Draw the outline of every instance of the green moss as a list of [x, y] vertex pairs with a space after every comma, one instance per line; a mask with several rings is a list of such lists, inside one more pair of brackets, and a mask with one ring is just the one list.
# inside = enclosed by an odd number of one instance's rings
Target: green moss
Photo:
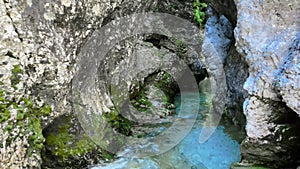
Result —
[[145, 85], [145, 84], [141, 82], [138, 82], [136, 85], [138, 86], [136, 90], [135, 89], [133, 93], [132, 91], [129, 97], [130, 97], [130, 101], [131, 105], [133, 105], [135, 109], [141, 112], [146, 112], [152, 105], [151, 100], [150, 102], [146, 94], [146, 93], [148, 90], [147, 86], [146, 88]]
[[131, 121], [125, 118], [121, 115], [120, 115], [118, 111], [113, 109], [111, 112], [105, 113], [104, 112], [103, 116], [106, 121], [111, 127], [115, 129], [119, 132], [127, 136], [131, 134], [131, 127], [134, 123]]
[[11, 101], [6, 99], [5, 96], [5, 91], [1, 89], [0, 90], [0, 123], [1, 123], [8, 120], [11, 116], [9, 109], [10, 104], [11, 106]]
[[2, 108], [2, 105], [0, 105], [1, 106], [0, 109], [1, 113], [0, 114], [0, 123], [1, 123], [8, 120], [11, 116], [10, 112], [7, 108], [6, 110], [6, 107], [3, 106]]
[[85, 135], [79, 139], [77, 138], [69, 132], [70, 124], [66, 124], [58, 127], [58, 132], [57, 134], [51, 133], [46, 139], [46, 145], [50, 147], [51, 147], [51, 151], [52, 155], [57, 156], [63, 161], [65, 161], [71, 157], [82, 155], [95, 149], [95, 144], [91, 141], [87, 135]]
[[5, 127], [5, 131], [11, 132], [14, 126], [12, 122], [9, 122], [7, 126]]
[[169, 73], [165, 72], [164, 73], [162, 77], [163, 78], [160, 78], [156, 81], [155, 86], [158, 88], [162, 89], [166, 87], [170, 82], [171, 75]]
[[30, 155], [36, 151], [38, 151], [42, 149], [43, 147], [44, 138], [42, 134], [41, 121], [38, 117], [33, 117], [29, 119], [29, 123], [27, 131], [34, 133], [30, 135], [28, 140], [30, 145], [30, 147], [28, 149], [28, 154]]
[[[35, 152], [40, 151], [43, 146], [43, 142], [44, 138], [42, 134], [41, 119], [41, 118], [46, 116], [51, 112], [51, 108], [49, 106], [45, 105], [41, 107], [35, 106], [29, 98], [26, 98], [22, 97], [19, 102], [7, 101], [7, 104], [13, 105], [13, 107], [17, 110], [17, 114], [16, 121], [8, 121], [8, 123], [5, 129], [5, 131], [10, 133], [11, 132], [13, 128], [17, 128], [17, 126], [20, 130], [24, 129], [23, 135], [28, 134], [29, 134], [29, 136], [28, 141], [30, 146], [27, 150], [28, 155], [30, 156]], [[1, 122], [9, 120], [10, 116], [9, 110], [9, 106], [3, 106], [0, 114]], [[7, 139], [7, 143], [8, 145], [16, 138], [10, 137], [8, 141]], [[26, 101], [25, 102], [25, 104], [22, 105], [22, 101]], [[30, 104], [26, 104], [27, 101], [27, 103], [31, 103]]]
[[[160, 89], [163, 90], [171, 88], [171, 86], [170, 85], [173, 80], [171, 75], [168, 73], [167, 72], [163, 72], [163, 76], [159, 78], [155, 81], [155, 86]], [[167, 103], [171, 103], [172, 101], [172, 100], [169, 95], [170, 94], [166, 94], [166, 101]], [[169, 92], [163, 91], [166, 93], [167, 93]]]
[[174, 3], [170, 3], [168, 7], [168, 10], [171, 10], [178, 9], [178, 5]]
[[[40, 107], [35, 105], [32, 100], [28, 97], [22, 97], [19, 99], [15, 98], [11, 98], [7, 99], [5, 96], [11, 94], [1, 89], [0, 90], [0, 123], [7, 121], [7, 125], [3, 131], [10, 133], [14, 128], [18, 128], [23, 131], [22, 135], [27, 135], [29, 136], [28, 140], [29, 146], [26, 153], [30, 156], [35, 152], [39, 152], [43, 146], [43, 142], [44, 138], [42, 134], [41, 119], [49, 115], [51, 111], [51, 107], [45, 104]], [[12, 75], [10, 78], [12, 86], [16, 89], [15, 85], [19, 83], [21, 75], [23, 72], [18, 64], [12, 70]], [[10, 119], [11, 115], [10, 110], [13, 109], [17, 110], [17, 115], [16, 119]], [[6, 141], [7, 146], [17, 138], [10, 136]]]
[[114, 155], [108, 152], [104, 152], [103, 150], [102, 154], [103, 158], [109, 160], [110, 160], [114, 159]]

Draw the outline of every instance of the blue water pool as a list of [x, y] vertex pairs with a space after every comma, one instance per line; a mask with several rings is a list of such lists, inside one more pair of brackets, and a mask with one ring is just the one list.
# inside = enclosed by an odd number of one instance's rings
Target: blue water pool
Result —
[[[229, 137], [224, 131], [224, 126], [208, 126], [210, 127], [214, 127], [215, 129], [214, 133], [203, 143], [199, 143], [199, 136], [204, 127], [202, 122], [203, 120], [201, 112], [204, 108], [205, 98], [200, 95], [201, 99], [200, 100], [200, 112], [196, 122], [193, 128], [183, 140], [176, 146], [169, 151], [163, 154], [158, 155], [153, 157], [149, 157], [141, 159], [127, 158], [121, 158], [111, 163], [92, 167], [92, 169], [161, 169], [173, 169], [171, 168], [180, 169], [229, 169], [231, 163], [240, 161], [241, 158], [240, 153], [240, 146], [238, 142]], [[177, 111], [180, 111], [180, 104], [192, 104], [185, 107], [189, 108], [193, 107], [193, 100], [186, 99], [182, 101], [180, 96], [175, 98], [175, 104], [177, 107]], [[186, 93], [186, 95], [191, 95], [191, 93]]]

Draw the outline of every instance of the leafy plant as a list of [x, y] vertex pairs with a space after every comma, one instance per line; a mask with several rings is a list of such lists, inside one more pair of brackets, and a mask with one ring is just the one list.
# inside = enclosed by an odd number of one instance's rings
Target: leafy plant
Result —
[[195, 0], [193, 4], [194, 12], [193, 10], [194, 14], [194, 17], [197, 22], [198, 22], [200, 27], [202, 27], [203, 23], [205, 19], [205, 9], [207, 8], [207, 4], [204, 2], [200, 2], [200, 0]]

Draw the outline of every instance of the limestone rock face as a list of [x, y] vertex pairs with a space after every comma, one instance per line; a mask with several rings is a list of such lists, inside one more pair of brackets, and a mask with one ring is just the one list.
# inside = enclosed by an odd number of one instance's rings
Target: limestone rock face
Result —
[[215, 105], [223, 104], [222, 108], [219, 109], [218, 113], [223, 114], [226, 119], [228, 118], [230, 124], [234, 124], [242, 128], [245, 126], [245, 119], [242, 107], [244, 99], [247, 97], [247, 92], [243, 89], [243, 85], [248, 75], [248, 68], [244, 58], [237, 51], [234, 45], [235, 41], [233, 35], [233, 30], [236, 23], [236, 7], [233, 0], [218, 1], [214, 0], [210, 0], [208, 4], [212, 7], [206, 11], [208, 18], [206, 24], [206, 30], [204, 43], [202, 47], [203, 54], [208, 62], [208, 70], [211, 76], [219, 77], [217, 84], [217, 90], [219, 91], [215, 99]]
[[[273, 167], [294, 167], [299, 165], [299, 146], [292, 140], [298, 140], [300, 136], [299, 132], [290, 132], [287, 134], [283, 128], [295, 131], [299, 130], [300, 113], [299, 104], [300, 104], [299, 95], [300, 76], [299, 73], [299, 61], [300, 57], [299, 52], [299, 1], [294, 0], [286, 1], [259, 1], [235, 0], [237, 8], [237, 25], [234, 31], [235, 35], [237, 50], [244, 56], [249, 68], [249, 76], [244, 85], [249, 95], [249, 99], [244, 102], [244, 111], [247, 120], [246, 131], [248, 136], [242, 145], [242, 150], [244, 161], [263, 164]], [[250, 152], [252, 148], [254, 152]], [[293, 147], [292, 149], [287, 147]]]
[[226, 79], [225, 74], [224, 68], [225, 60], [228, 51], [230, 47], [232, 35], [232, 27], [230, 23], [226, 17], [222, 15], [220, 16], [216, 15], [212, 8], [207, 11], [209, 17], [206, 24], [206, 29], [203, 43], [202, 47], [202, 51], [204, 58], [205, 62], [207, 66], [209, 76], [213, 79], [214, 82], [211, 82], [212, 90], [215, 91], [215, 95], [213, 101], [214, 108], [216, 113], [222, 114], [224, 108], [227, 89]]
[[[43, 129], [53, 126], [64, 114], [72, 114], [71, 97], [71, 83], [75, 73], [78, 61], [78, 55], [81, 49], [87, 40], [92, 35], [94, 31], [108, 24], [111, 20], [135, 13], [153, 11], [157, 11], [161, 12], [164, 10], [170, 13], [179, 12], [182, 17], [193, 21], [192, 0], [185, 3], [176, 0], [165, 3], [154, 0], [148, 0], [144, 1], [138, 0], [80, 0], [76, 1], [72, 0], [59, 0], [55, 1], [47, 0], [25, 0], [23, 1], [0, 1], [0, 78], [1, 86], [8, 94], [4, 96], [19, 103], [19, 98], [31, 96], [32, 103], [40, 106], [46, 103], [51, 106], [52, 112], [44, 118], [39, 119], [37, 129], [41, 133]], [[41, 148], [37, 149], [29, 157], [28, 152], [29, 143], [28, 139], [33, 134], [29, 132], [25, 137], [16, 122], [18, 117], [18, 111], [11, 106], [11, 115], [8, 120], [0, 123], [0, 139], [1, 143], [0, 168], [39, 168], [42, 162], [41, 153]], [[170, 63], [174, 55], [190, 55], [192, 51], [186, 49], [181, 41], [172, 44], [177, 51], [169, 52], [170, 48], [162, 50], [158, 50], [154, 45], [146, 47], [139, 47], [142, 52], [142, 57], [148, 57], [143, 61], [151, 61], [147, 67], [144, 67], [145, 72], [140, 74], [140, 78], [135, 81], [143, 80], [151, 73], [158, 71], [158, 67], [165, 62]], [[126, 68], [128, 69], [135, 66], [126, 63], [130, 58], [123, 59], [128, 53], [132, 52], [132, 45], [124, 46], [124, 50], [119, 53], [116, 51], [112, 52], [108, 61], [113, 61], [118, 63], [122, 62], [110, 78], [111, 81], [115, 80], [117, 85], [122, 85], [116, 82], [123, 74], [132, 73], [132, 71], [126, 72]], [[197, 54], [193, 54], [191, 58], [180, 58], [183, 60], [188, 60], [188, 65], [195, 69], [200, 76], [205, 73], [203, 63], [200, 62]], [[12, 84], [11, 79], [13, 75], [12, 71], [17, 64], [22, 73], [18, 74], [18, 84]], [[101, 107], [108, 112], [110, 107], [114, 107], [113, 103], [109, 100], [107, 95], [103, 95], [102, 101], [105, 106]], [[102, 70], [110, 70], [106, 67], [115, 68], [109, 66], [117, 64], [109, 62], [105, 62]], [[135, 91], [130, 89], [133, 85], [129, 83], [123, 86], [128, 90]], [[3, 129], [10, 128], [13, 126], [13, 132], [8, 132]], [[157, 60], [149, 59], [151, 55], [156, 55]], [[194, 39], [194, 36], [189, 35], [185, 38]], [[160, 58], [163, 54], [169, 55], [163, 59]], [[14, 142], [10, 141], [13, 135]], [[175, 67], [175, 65], [169, 65], [169, 67]], [[43, 142], [45, 138], [39, 138]], [[48, 150], [56, 150], [55, 146], [54, 148]], [[185, 11], [184, 6], [188, 6]], [[75, 158], [80, 160], [80, 156]], [[165, 10], [168, 6], [171, 8]], [[172, 68], [168, 69], [172, 72]], [[20, 105], [24, 104], [20, 101]]]
[[[225, 6], [233, 5], [230, 7], [235, 8], [234, 2], [223, 1], [226, 5], [215, 1], [211, 1], [212, 8], [207, 9], [207, 14], [208, 18], [205, 27], [206, 28], [204, 40], [202, 47], [202, 50], [209, 74], [211, 79], [215, 79], [216, 83], [215, 82], [216, 88], [213, 84], [213, 80], [210, 80], [212, 89], [215, 93], [213, 100], [214, 110], [219, 116], [228, 117], [229, 121], [223, 120], [225, 121], [243, 128], [245, 124], [245, 119], [242, 108], [243, 102], [247, 95], [247, 92], [243, 89], [243, 85], [248, 75], [248, 68], [243, 57], [235, 50], [232, 23], [226, 17], [232, 16], [232, 12], [226, 11]], [[213, 119], [217, 122], [219, 122], [217, 118]]]
[[[258, 0], [233, 0], [220, 1], [216, 0], [210, 0], [211, 6], [216, 12], [208, 13], [209, 17], [207, 22], [204, 43], [202, 47], [203, 55], [200, 59], [208, 61], [202, 63], [192, 50], [187, 50], [182, 42], [173, 43], [160, 37], [146, 40], [138, 45], [140, 55], [149, 65], [140, 68], [145, 71], [140, 73], [138, 79], [133, 79], [135, 82], [147, 80], [147, 76], [158, 71], [160, 66], [164, 63], [169, 63], [169, 72], [175, 66], [170, 64], [174, 55], [181, 55], [193, 71], [200, 76], [205, 76], [204, 65], [215, 80], [220, 85], [216, 94], [225, 94], [213, 100], [214, 105], [225, 104], [225, 97], [229, 98], [226, 104], [230, 107], [228, 114], [240, 124], [241, 101], [248, 97], [243, 104], [243, 110], [247, 121], [246, 128], [247, 136], [242, 145], [242, 153], [244, 161], [257, 164], [262, 164], [275, 168], [294, 167], [300, 164], [300, 132], [300, 65], [299, 0], [280, 1]], [[193, 0], [184, 1], [178, 0], [159, 1], [155, 0], [49, 0], [2, 0], [0, 5], [0, 85], [6, 92], [5, 99], [13, 100], [23, 106], [21, 98], [31, 96], [32, 102], [39, 106], [47, 103], [52, 109], [51, 113], [38, 121], [38, 131], [53, 125], [61, 116], [72, 112], [70, 96], [71, 90], [71, 85], [78, 59], [78, 54], [88, 38], [92, 36], [93, 32], [116, 18], [138, 12], [157, 11], [161, 12], [176, 13], [186, 19], [193, 20]], [[9, 107], [10, 117], [0, 123], [0, 168], [39, 168], [42, 162], [41, 153], [41, 148], [37, 148], [29, 154], [30, 140], [35, 133], [31, 132], [24, 133], [22, 128], [18, 125], [18, 121], [29, 123], [30, 119], [22, 119], [14, 105]], [[126, 55], [132, 52], [134, 42], [129, 40], [127, 45], [117, 47], [98, 70], [102, 73], [108, 70], [110, 76], [98, 78], [114, 82], [116, 86], [122, 86], [118, 79], [129, 73], [135, 73], [127, 70], [140, 60]], [[115, 106], [107, 95], [100, 95], [104, 112]], [[139, 86], [129, 83], [123, 86], [133, 95], [139, 90]], [[148, 95], [162, 94], [160, 89], [152, 86], [149, 91]], [[160, 108], [160, 103], [152, 96], [151, 104]], [[17, 80], [13, 81], [14, 71], [18, 70]], [[223, 107], [216, 107], [218, 112], [223, 112]], [[241, 88], [247, 76], [244, 86], [248, 94]], [[233, 41], [232, 30], [236, 24]], [[104, 88], [104, 92], [108, 93], [109, 88]], [[156, 60], [148, 59], [154, 55]], [[189, 34], [186, 38], [194, 39]], [[161, 112], [155, 116], [165, 115]], [[236, 41], [235, 48], [231, 45]], [[128, 64], [130, 59], [136, 59]], [[132, 79], [122, 79], [127, 82]], [[189, 54], [190, 58], [183, 57]], [[186, 81], [187, 86], [191, 83]]]
[[298, 32], [293, 42], [293, 43], [289, 49], [289, 52], [284, 63], [280, 68], [280, 73], [277, 78], [277, 79], [276, 83], [275, 81], [276, 89], [279, 90], [283, 100], [287, 105], [289, 107], [299, 114], [300, 114], [300, 101], [299, 103], [300, 97], [300, 74], [299, 76], [300, 68], [299, 64], [300, 56], [300, 33]]
[[[55, 119], [63, 114], [71, 112], [70, 96], [70, 84], [73, 77], [74, 70], [77, 54], [85, 40], [90, 34], [94, 30], [102, 26], [114, 18], [130, 13], [150, 10], [156, 3], [153, 1], [133, 1], [129, 0], [125, 1], [95, 0], [82, 1], [62, 0], [55, 1], [45, 0], [29, 0], [25, 1], [0, 1], [0, 81], [4, 90], [14, 94], [4, 96], [10, 98], [14, 98], [17, 102], [22, 96], [26, 97], [30, 95], [32, 100], [39, 105], [46, 103], [52, 107], [52, 112], [43, 122], [42, 126], [45, 127]], [[33, 134], [31, 133], [24, 135], [17, 125], [12, 133], [8, 133], [4, 129], [12, 126], [16, 126], [17, 111], [12, 108], [10, 117], [6, 122], [0, 123], [0, 135], [1, 145], [0, 168], [34, 168], [39, 167], [41, 163], [40, 150], [35, 151], [29, 158], [28, 151], [28, 138]], [[16, 64], [22, 71], [18, 84], [11, 84], [12, 70]], [[8, 140], [14, 138], [13, 145]], [[110, 14], [114, 12], [114, 16]]]

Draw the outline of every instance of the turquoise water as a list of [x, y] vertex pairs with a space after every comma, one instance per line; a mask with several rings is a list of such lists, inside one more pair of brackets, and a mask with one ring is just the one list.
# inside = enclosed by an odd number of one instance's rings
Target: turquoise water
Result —
[[[205, 111], [205, 96], [200, 94], [200, 108], [198, 117], [196, 122], [193, 128], [183, 140], [176, 146], [169, 151], [163, 154], [158, 155], [153, 157], [149, 157], [141, 159], [125, 158], [121, 158], [111, 163], [92, 167], [92, 169], [161, 169], [229, 169], [231, 163], [240, 161], [240, 146], [237, 141], [230, 138], [224, 131], [224, 126], [209, 126], [212, 127], [216, 127], [214, 133], [203, 143], [199, 143], [199, 136], [204, 127], [202, 125], [205, 120], [208, 111]], [[188, 109], [192, 108], [194, 100], [188, 99], [193, 97], [182, 97], [186, 100], [180, 100], [181, 96], [175, 97], [175, 104], [177, 107], [176, 111], [180, 111], [181, 108], [180, 103], [189, 105], [184, 107]], [[194, 95], [189, 93], [185, 93], [185, 96]]]
[[214, 133], [206, 142], [201, 144], [198, 142], [198, 138], [201, 131], [201, 127], [198, 127], [192, 130], [184, 140], [178, 145], [180, 153], [182, 153], [186, 157], [196, 166], [204, 166], [209, 169], [229, 169], [232, 162], [236, 162], [240, 161], [240, 155], [239, 144], [224, 133], [224, 127], [219, 126]]

